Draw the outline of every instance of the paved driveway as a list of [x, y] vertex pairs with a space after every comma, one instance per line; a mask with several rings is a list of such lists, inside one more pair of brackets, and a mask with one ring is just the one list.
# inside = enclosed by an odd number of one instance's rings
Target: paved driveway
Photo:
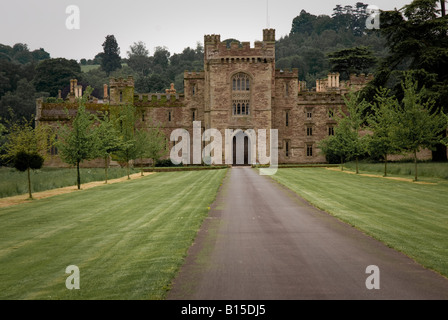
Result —
[[[358, 230], [311, 206], [291, 191], [265, 176], [261, 176], [254, 170], [248, 167], [234, 167], [229, 172], [208, 217], [204, 223], [169, 294], [167, 299], [234, 300], [341, 299], [448, 299], [448, 280], [435, 272], [425, 269], [406, 256], [367, 236]], [[367, 289], [366, 280], [371, 274], [366, 273], [366, 268], [371, 265], [379, 267], [379, 289]]]

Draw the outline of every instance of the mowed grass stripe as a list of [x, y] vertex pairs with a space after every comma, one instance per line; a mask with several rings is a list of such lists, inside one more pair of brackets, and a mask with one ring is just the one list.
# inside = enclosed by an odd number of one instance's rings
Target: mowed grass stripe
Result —
[[[8, 208], [0, 209], [0, 298], [5, 299], [163, 299], [166, 292], [198, 230], [225, 174], [225, 170], [158, 173], [143, 178], [62, 195]], [[67, 290], [65, 286], [65, 268], [69, 265], [77, 265], [80, 269], [81, 290]]]
[[406, 254], [421, 264], [448, 277], [448, 183], [442, 183], [432, 185], [418, 184], [381, 178], [363, 176], [328, 170], [321, 168], [295, 168], [291, 169], [281, 169], [271, 178], [291, 189], [317, 207], [333, 215], [392, 247]]

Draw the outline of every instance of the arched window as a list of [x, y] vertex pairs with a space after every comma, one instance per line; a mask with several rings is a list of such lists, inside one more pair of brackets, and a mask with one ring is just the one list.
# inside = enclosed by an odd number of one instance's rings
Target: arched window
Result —
[[250, 90], [251, 84], [251, 80], [248, 74], [241, 72], [234, 74], [231, 80], [232, 87], [232, 115], [237, 116], [249, 115], [250, 111], [249, 106], [251, 97]]

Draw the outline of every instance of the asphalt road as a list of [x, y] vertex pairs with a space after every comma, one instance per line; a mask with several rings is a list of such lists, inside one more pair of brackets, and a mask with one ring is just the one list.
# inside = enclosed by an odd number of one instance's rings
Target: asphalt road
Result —
[[[253, 169], [246, 167], [236, 167], [229, 171], [206, 220], [189, 252], [186, 260], [168, 295], [167, 299], [210, 300], [288, 300], [317, 299], [448, 299], [448, 279], [430, 270], [424, 268], [405, 255], [394, 250], [354, 228], [311, 206], [291, 191], [265, 176], [261, 176]], [[370, 264], [378, 267], [376, 282], [372, 280], [372, 274], [365, 271]], [[379, 284], [379, 289], [368, 289], [365, 281], [369, 278], [368, 284]]]

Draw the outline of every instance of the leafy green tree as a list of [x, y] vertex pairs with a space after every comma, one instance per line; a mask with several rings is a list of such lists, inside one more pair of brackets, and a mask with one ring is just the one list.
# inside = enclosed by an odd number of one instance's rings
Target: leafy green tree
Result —
[[357, 74], [362, 73], [366, 73], [370, 72], [375, 65], [377, 60], [373, 55], [373, 54], [367, 47], [363, 46], [358, 46], [353, 48], [343, 49], [333, 52], [329, 53], [328, 55], [331, 66], [331, 71], [340, 73], [342, 79], [348, 80], [351, 73]]
[[160, 73], [166, 70], [169, 64], [169, 61], [170, 53], [166, 47], [161, 47], [159, 46], [155, 48], [154, 56], [153, 54], [154, 59], [153, 64], [154, 64], [154, 68], [158, 67], [160, 71], [157, 73]]
[[0, 115], [6, 118], [10, 116], [9, 111], [10, 109], [14, 111], [14, 116], [19, 119], [24, 118], [30, 119], [35, 111], [36, 99], [36, 93], [34, 85], [24, 77], [17, 82], [17, 89], [13, 92], [7, 92], [0, 100]]
[[292, 24], [291, 33], [304, 33], [311, 34], [314, 30], [314, 24], [317, 19], [318, 18], [314, 15], [309, 13], [302, 9], [299, 15], [293, 19]]
[[99, 123], [97, 130], [98, 147], [97, 149], [98, 155], [104, 159], [105, 177], [105, 183], [109, 182], [108, 181], [108, 176], [109, 160], [113, 152], [120, 150], [120, 141], [116, 127], [113, 122], [108, 112], [106, 112], [98, 119]]
[[[448, 108], [446, 102], [448, 98], [448, 73], [444, 70], [448, 70], [448, 21], [444, 11], [444, 0], [415, 0], [399, 10], [381, 12], [381, 34], [386, 40], [387, 55], [381, 62], [375, 73], [375, 78], [370, 87], [378, 88], [382, 86], [390, 88], [399, 100], [403, 95], [401, 82], [405, 79], [404, 71], [413, 71], [420, 86], [426, 88], [426, 92], [435, 100], [436, 106], [447, 112]], [[445, 146], [438, 144], [433, 152], [433, 160], [440, 161], [447, 159]], [[370, 89], [370, 97], [374, 95], [374, 90]], [[442, 10], [439, 9], [438, 4], [442, 4]]]
[[80, 163], [85, 160], [91, 160], [98, 156], [98, 137], [94, 123], [95, 123], [95, 117], [85, 109], [85, 105], [88, 98], [92, 91], [92, 88], [88, 87], [81, 98], [78, 101], [78, 107], [75, 118], [69, 120], [72, 120], [70, 126], [66, 125], [62, 125], [58, 131], [58, 140], [57, 145], [61, 159], [65, 162], [71, 165], [76, 166], [77, 170], [77, 186], [79, 190], [81, 187]]
[[106, 73], [109, 76], [111, 72], [117, 69], [121, 69], [121, 64], [120, 49], [114, 35], [107, 35], [105, 40], [103, 44], [102, 43], [103, 48], [103, 52], [101, 56], [101, 67]]
[[58, 90], [70, 83], [70, 79], [80, 78], [81, 70], [80, 65], [74, 60], [68, 60], [64, 58], [58, 58], [54, 59], [49, 59], [41, 61], [37, 66], [34, 81], [36, 91], [48, 92], [52, 97], [57, 96]]
[[338, 133], [336, 129], [335, 135], [342, 134], [347, 142], [347, 147], [349, 155], [356, 160], [356, 173], [359, 173], [358, 166], [358, 159], [365, 154], [367, 150], [366, 145], [366, 135], [361, 135], [360, 132], [365, 128], [365, 112], [369, 105], [365, 100], [359, 100], [359, 92], [350, 91], [347, 96], [343, 96], [344, 102], [345, 102], [346, 112], [341, 112], [342, 117], [338, 121], [338, 126], [342, 124], [343, 128], [347, 127], [347, 129]]
[[136, 72], [141, 76], [145, 76], [149, 75], [152, 64], [151, 58], [149, 56], [149, 52], [146, 48], [145, 44], [141, 41], [137, 42], [134, 42], [134, 44], [130, 46], [130, 51], [127, 52], [128, 56], [128, 65]]
[[371, 135], [367, 136], [368, 140], [368, 149], [371, 156], [381, 156], [384, 160], [384, 176], [387, 176], [387, 171], [388, 155], [400, 153], [400, 149], [394, 137], [398, 126], [399, 111], [399, 104], [396, 98], [390, 95], [390, 90], [385, 88], [380, 88], [375, 98], [375, 102], [369, 115], [367, 120], [369, 125], [369, 129], [373, 131]]
[[325, 155], [328, 162], [333, 163], [340, 162], [341, 167], [341, 171], [343, 171], [344, 162], [351, 158], [352, 143], [353, 139], [352, 138], [353, 133], [350, 128], [348, 121], [340, 121], [337, 126], [334, 130], [335, 134], [324, 139], [319, 142], [319, 146], [321, 153]]
[[116, 128], [120, 142], [120, 149], [113, 153], [113, 159], [126, 164], [128, 179], [130, 179], [130, 161], [139, 158], [138, 149], [135, 132], [136, 114], [136, 108], [132, 105], [123, 105], [115, 112], [114, 116]]
[[[156, 165], [157, 161], [163, 157], [168, 154], [167, 144], [167, 140], [165, 135], [161, 130], [160, 124], [154, 123], [150, 128], [139, 130], [137, 137], [139, 153], [141, 158], [148, 158], [152, 160], [153, 169]], [[149, 124], [154, 121], [149, 120]]]
[[8, 127], [9, 127], [5, 143], [2, 147], [2, 153], [1, 157], [8, 162], [13, 164], [16, 169], [23, 172], [27, 170], [28, 176], [28, 184], [29, 198], [32, 198], [31, 181], [30, 170], [39, 169], [42, 167], [47, 152], [54, 143], [54, 134], [50, 127], [42, 125], [33, 128], [33, 121], [24, 119], [22, 121], [18, 121], [13, 123], [9, 123]]
[[37, 153], [29, 153], [22, 151], [15, 155], [14, 162], [14, 168], [19, 171], [23, 172], [27, 171], [28, 181], [29, 198], [32, 199], [31, 184], [30, 170], [37, 170], [42, 168], [44, 161], [44, 157]]
[[419, 90], [417, 83], [408, 74], [402, 84], [404, 96], [401, 102], [400, 110], [398, 120], [399, 126], [394, 130], [395, 134], [395, 141], [400, 144], [402, 150], [413, 154], [415, 166], [415, 182], [418, 179], [417, 152], [424, 148], [433, 149], [435, 145], [441, 142], [443, 138], [442, 132], [446, 130], [446, 120], [440, 112], [440, 109], [435, 107], [435, 102], [432, 98], [428, 98], [425, 87]]
[[322, 151], [327, 157], [332, 155], [340, 157], [341, 161], [341, 170], [343, 170], [343, 161], [351, 159], [355, 159], [356, 163], [356, 173], [359, 173], [358, 164], [358, 159], [367, 152], [367, 139], [366, 135], [361, 135], [361, 131], [365, 128], [365, 111], [369, 104], [364, 100], [360, 100], [358, 92], [351, 91], [345, 97], [344, 95], [345, 109], [341, 108], [339, 115], [334, 116], [337, 122], [334, 136], [329, 136], [320, 143], [320, 147]]

